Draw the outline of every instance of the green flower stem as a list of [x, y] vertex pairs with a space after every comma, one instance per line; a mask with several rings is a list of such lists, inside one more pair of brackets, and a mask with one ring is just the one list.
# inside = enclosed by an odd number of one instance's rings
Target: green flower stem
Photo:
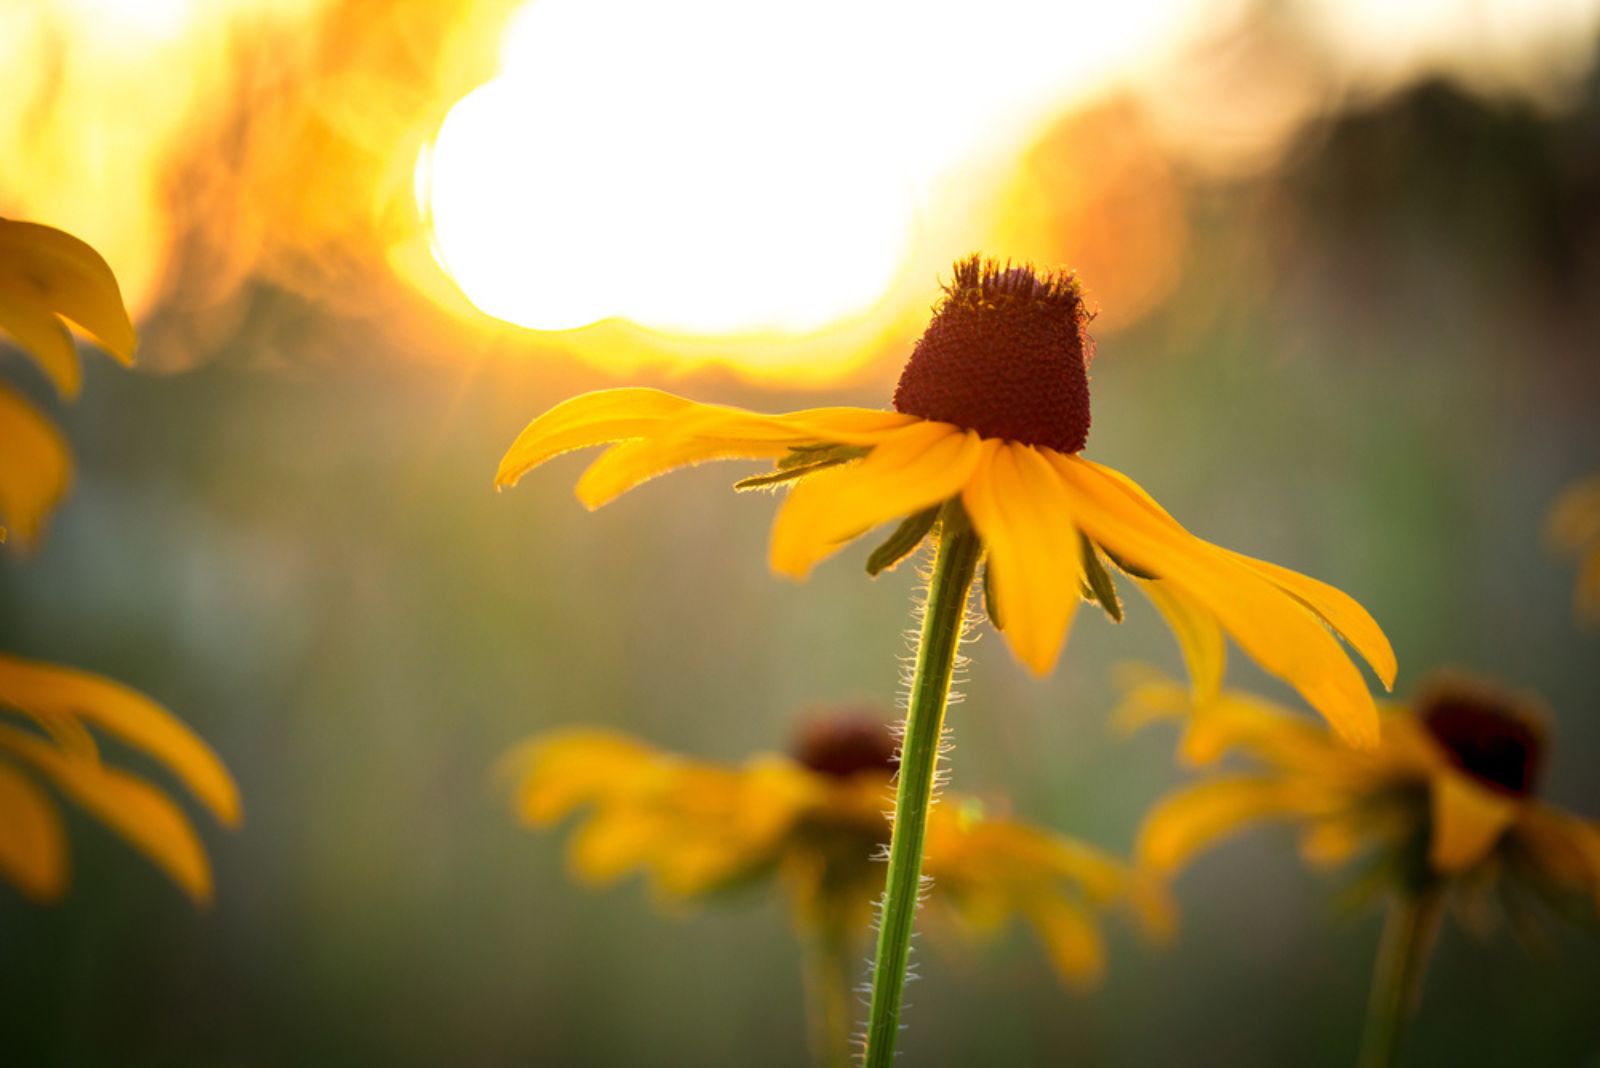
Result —
[[814, 1062], [821, 1068], [850, 1068], [854, 1063], [852, 1052], [853, 1015], [852, 1010], [852, 932], [844, 917], [829, 914], [809, 923], [805, 936], [805, 988], [810, 1038]]
[[1392, 903], [1385, 925], [1374, 972], [1359, 1060], [1359, 1068], [1389, 1068], [1395, 1063], [1405, 1030], [1419, 1001], [1425, 973], [1442, 917], [1448, 883], [1433, 878], [1421, 887], [1406, 891]]
[[982, 547], [958, 504], [945, 507], [935, 562], [917, 652], [901, 750], [890, 853], [876, 949], [865, 1061], [866, 1068], [886, 1068], [893, 1063], [913, 928], [921, 887], [922, 859], [946, 707], [970, 592]]

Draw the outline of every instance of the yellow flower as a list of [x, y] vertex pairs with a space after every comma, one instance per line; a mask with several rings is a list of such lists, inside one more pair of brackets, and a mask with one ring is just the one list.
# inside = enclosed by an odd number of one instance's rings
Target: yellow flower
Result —
[[1196, 707], [1186, 687], [1151, 675], [1135, 683], [1117, 716], [1126, 727], [1171, 717], [1186, 721], [1183, 754], [1191, 763], [1210, 764], [1235, 751], [1250, 765], [1250, 771], [1214, 774], [1167, 797], [1150, 812], [1139, 835], [1138, 856], [1142, 866], [1165, 875], [1180, 869], [1196, 853], [1257, 822], [1282, 819], [1300, 827], [1303, 856], [1318, 864], [1336, 864], [1363, 850], [1379, 852], [1380, 870], [1404, 884], [1455, 878], [1482, 889], [1507, 881], [1559, 895], [1578, 895], [1600, 913], [1600, 826], [1538, 800], [1535, 792], [1547, 749], [1544, 718], [1532, 701], [1462, 675], [1444, 673], [1407, 704], [1385, 706], [1382, 741], [1374, 750], [1358, 751], [1339, 746], [1286, 709], [1254, 695], [1230, 691]]
[[67, 852], [60, 816], [36, 780], [43, 778], [142, 852], [200, 904], [211, 900], [212, 876], [202, 845], [183, 810], [145, 778], [105, 765], [91, 727], [165, 765], [223, 824], [236, 825], [241, 815], [237, 790], [228, 773], [208, 747], [165, 709], [114, 681], [67, 668], [0, 655], [0, 874], [33, 899], [50, 900], [60, 896], [68, 882]]
[[1576, 482], [1565, 490], [1551, 510], [1547, 526], [1549, 540], [1560, 549], [1578, 557], [1580, 569], [1575, 591], [1575, 607], [1579, 617], [1600, 622], [1600, 473]]
[[[831, 925], [863, 935], [884, 880], [881, 858], [888, 841], [896, 742], [879, 719], [855, 710], [815, 719], [799, 734], [791, 756], [764, 753], [738, 766], [704, 763], [657, 750], [619, 732], [579, 729], [538, 736], [507, 755], [504, 772], [516, 780], [515, 810], [528, 825], [547, 826], [582, 808], [588, 811], [569, 842], [569, 861], [577, 878], [600, 885], [641, 870], [664, 900], [682, 904], [771, 878], [784, 886], [801, 929]], [[1114, 904], [1128, 905], [1154, 935], [1163, 933], [1172, 921], [1163, 892], [1134, 878], [1127, 866], [1093, 847], [1013, 820], [985, 817], [974, 801], [952, 798], [934, 808], [929, 827], [925, 871], [933, 878], [930, 902], [976, 934], [994, 931], [1015, 916], [1032, 925], [1064, 979], [1081, 985], [1099, 976], [1105, 962], [1097, 915]]]
[[1280, 567], [1222, 549], [1192, 535], [1128, 477], [1079, 455], [1089, 429], [1088, 366], [1092, 352], [1079, 285], [1071, 275], [1043, 276], [972, 257], [956, 265], [953, 282], [905, 367], [890, 411], [840, 407], [765, 415], [691, 401], [654, 389], [628, 388], [589, 393], [559, 405], [528, 425], [501, 460], [496, 485], [509, 487], [534, 467], [571, 450], [610, 443], [577, 483], [577, 496], [592, 509], [673, 468], [715, 459], [770, 459], [777, 470], [740, 483], [740, 488], [792, 484], [773, 526], [769, 559], [775, 572], [797, 578], [842, 546], [883, 523], [901, 524], [868, 563], [874, 574], [914, 552], [950, 502], [957, 502], [986, 547], [985, 591], [990, 613], [1019, 659], [1036, 674], [1048, 672], [1061, 652], [1080, 596], [1092, 598], [1118, 619], [1122, 611], [1104, 558], [1135, 578], [1167, 613], [1211, 615], [1266, 670], [1289, 681], [1352, 742], [1371, 744], [1378, 722], [1367, 687], [1335, 635], [1349, 641], [1388, 686], [1396, 672], [1393, 652], [1381, 629], [1353, 599], [1332, 587]]
[[[137, 340], [116, 281], [105, 261], [88, 245], [59, 230], [37, 224], [0, 219], [0, 335], [8, 334], [30, 354], [61, 395], [75, 398], [81, 384], [81, 368], [63, 316], [83, 328], [124, 363], [131, 363]], [[0, 386], [0, 539], [8, 526], [23, 544], [33, 544], [44, 521], [66, 491], [71, 472], [70, 451], [54, 424], [11, 386]]]

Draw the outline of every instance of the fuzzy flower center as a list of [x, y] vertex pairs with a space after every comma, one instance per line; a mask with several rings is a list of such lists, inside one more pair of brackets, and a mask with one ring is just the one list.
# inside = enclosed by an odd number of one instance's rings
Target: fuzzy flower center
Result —
[[1420, 704], [1421, 720], [1460, 770], [1490, 787], [1524, 798], [1532, 793], [1543, 765], [1544, 739], [1540, 725], [1511, 697], [1486, 688], [1446, 684], [1437, 686]]
[[843, 780], [865, 772], [889, 777], [897, 767], [897, 746], [888, 726], [866, 710], [844, 709], [817, 716], [805, 723], [797, 734], [791, 751], [795, 759], [806, 768], [823, 775]]
[[955, 264], [954, 278], [907, 363], [894, 394], [895, 410], [928, 419], [951, 423], [991, 437], [1073, 453], [1084, 448], [1090, 424], [1088, 369], [1094, 346], [1085, 329], [1090, 318], [1075, 276], [1067, 272], [1040, 276], [1029, 267], [1003, 266], [975, 255]]

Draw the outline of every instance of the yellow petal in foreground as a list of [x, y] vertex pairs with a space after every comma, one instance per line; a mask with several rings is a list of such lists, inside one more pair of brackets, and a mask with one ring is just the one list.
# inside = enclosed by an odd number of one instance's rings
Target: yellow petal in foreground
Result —
[[1518, 799], [1478, 785], [1466, 776], [1446, 769], [1434, 776], [1431, 783], [1432, 834], [1429, 850], [1430, 863], [1439, 871], [1446, 874], [1457, 874], [1471, 868], [1484, 858], [1515, 819], [1521, 803]]
[[1196, 706], [1203, 706], [1216, 700], [1220, 694], [1226, 668], [1226, 643], [1216, 617], [1195, 600], [1170, 583], [1157, 580], [1135, 579], [1140, 588], [1160, 613], [1177, 640], [1188, 672]]
[[66, 884], [67, 863], [64, 834], [56, 809], [33, 783], [6, 763], [0, 763], [0, 874], [35, 900], [48, 901], [59, 897]]
[[[119, 360], [131, 364], [138, 338], [121, 298], [120, 287], [105, 260], [86, 243], [60, 230], [40, 224], [0, 219], [0, 309], [36, 319], [38, 313], [59, 315], [79, 325]], [[67, 361], [59, 351], [49, 358], [40, 355], [52, 377], [68, 396], [76, 390], [76, 358]], [[65, 369], [69, 361], [74, 370]]]
[[26, 400], [4, 385], [0, 385], [0, 533], [8, 530], [18, 543], [26, 547], [35, 543], [47, 518], [63, 498], [70, 483], [72, 468], [70, 452], [58, 430]]
[[163, 869], [196, 903], [208, 904], [212, 895], [211, 869], [195, 831], [181, 810], [158, 789], [138, 777], [92, 762], [67, 756], [42, 739], [16, 728], [0, 725], [0, 750], [16, 756], [51, 780], [57, 787]]
[[0, 653], [0, 702], [25, 711], [48, 716], [75, 716], [157, 759], [176, 775], [225, 825], [237, 825], [241, 814], [238, 791], [231, 776], [211, 748], [167, 710], [136, 691], [113, 680], [61, 666], [30, 661]]
[[1034, 674], [1045, 675], [1053, 666], [1066, 639], [1079, 597], [1082, 569], [1081, 550], [1065, 490], [1046, 459], [1036, 449], [990, 440], [982, 444], [982, 460], [965, 484], [961, 501], [988, 549], [988, 575], [1007, 623], [1003, 634], [1018, 657]]
[[977, 435], [943, 424], [922, 422], [888, 433], [863, 461], [817, 474], [797, 485], [779, 510], [771, 534], [770, 561], [774, 571], [793, 578], [804, 578], [815, 564], [838, 549], [848, 540], [892, 519], [898, 519], [955, 496], [977, 466], [981, 449]]

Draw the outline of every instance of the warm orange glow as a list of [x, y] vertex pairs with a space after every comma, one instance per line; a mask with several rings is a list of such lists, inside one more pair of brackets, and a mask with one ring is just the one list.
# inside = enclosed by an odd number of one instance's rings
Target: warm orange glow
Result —
[[[1018, 153], [1052, 116], [1178, 30], [1174, 0], [1154, 0], [1093, 7], [1012, 2], [985, 9], [981, 18], [953, 5], [810, 3], [803, 10], [712, 0], [666, 6], [647, 2], [542, 0], [522, 10], [506, 36], [500, 75], [454, 107], [419, 169], [440, 260], [475, 304], [492, 315], [535, 329], [564, 330], [615, 317], [677, 335], [805, 334], [865, 315], [885, 320], [906, 300], [927, 304], [929, 279], [969, 246], [991, 238], [987, 205]], [[815, 373], [816, 349], [799, 345], [786, 354], [760, 348], [766, 370]], [[901, 299], [894, 285], [910, 272], [922, 280]]]

